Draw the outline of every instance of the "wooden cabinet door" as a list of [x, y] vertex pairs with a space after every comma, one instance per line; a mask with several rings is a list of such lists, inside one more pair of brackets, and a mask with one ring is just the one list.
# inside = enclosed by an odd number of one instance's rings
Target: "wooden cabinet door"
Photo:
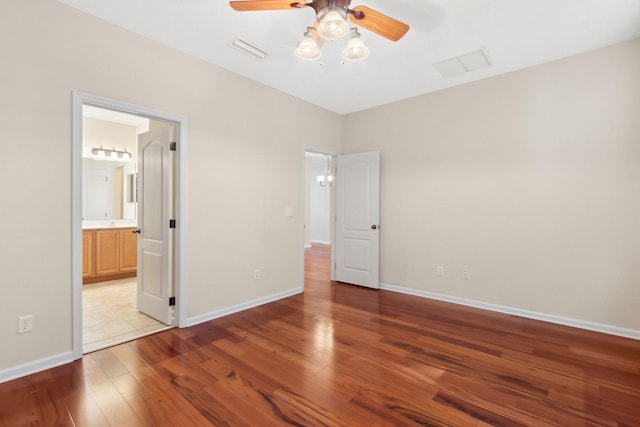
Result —
[[82, 237], [82, 277], [84, 278], [93, 276], [94, 255], [93, 246], [94, 242], [93, 241], [94, 232], [91, 230], [83, 230]]
[[95, 230], [96, 246], [96, 256], [95, 271], [96, 275], [116, 274], [119, 273], [119, 254], [120, 256], [119, 238], [120, 230], [116, 229], [109, 229], [105, 230]]
[[135, 272], [137, 268], [137, 246], [138, 234], [133, 233], [133, 229], [122, 229], [120, 232], [120, 272]]

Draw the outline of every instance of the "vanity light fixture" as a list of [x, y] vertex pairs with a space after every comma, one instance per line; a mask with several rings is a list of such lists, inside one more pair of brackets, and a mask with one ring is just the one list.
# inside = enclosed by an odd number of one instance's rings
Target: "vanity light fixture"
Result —
[[132, 157], [131, 153], [129, 153], [125, 148], [123, 151], [114, 149], [116, 148], [110, 149], [104, 149], [101, 145], [100, 148], [94, 148], [91, 150], [92, 154], [96, 155], [98, 159], [103, 160], [107, 159], [116, 161], [120, 160], [121, 161], [129, 161]]

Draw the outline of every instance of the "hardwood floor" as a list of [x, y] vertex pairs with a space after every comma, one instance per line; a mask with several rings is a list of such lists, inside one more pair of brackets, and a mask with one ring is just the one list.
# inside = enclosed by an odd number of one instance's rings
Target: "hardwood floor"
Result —
[[0, 385], [0, 424], [6, 426], [39, 425], [50, 426], [318, 426], [489, 426], [640, 426], [640, 342], [389, 292], [329, 282], [327, 247], [308, 249], [305, 293], [186, 329], [173, 329], [84, 356], [82, 360]]

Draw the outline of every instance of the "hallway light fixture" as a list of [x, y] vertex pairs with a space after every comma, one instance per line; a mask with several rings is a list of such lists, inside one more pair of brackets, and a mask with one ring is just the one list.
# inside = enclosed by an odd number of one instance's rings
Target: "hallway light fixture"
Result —
[[131, 160], [132, 156], [125, 148], [124, 151], [116, 150], [114, 146], [113, 149], [104, 149], [101, 144], [100, 148], [93, 148], [91, 151], [98, 159], [102, 160], [127, 161]]
[[331, 159], [331, 157], [327, 157], [327, 166], [326, 168], [325, 173], [326, 174], [317, 176], [317, 180], [320, 186], [322, 187], [326, 187], [327, 185], [331, 185], [333, 181], [333, 177], [330, 165]]

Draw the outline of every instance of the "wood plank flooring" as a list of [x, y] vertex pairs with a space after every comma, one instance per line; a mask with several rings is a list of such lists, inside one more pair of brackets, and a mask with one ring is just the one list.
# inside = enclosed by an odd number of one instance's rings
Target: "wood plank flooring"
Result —
[[86, 355], [82, 360], [0, 385], [0, 426], [281, 426], [640, 426], [640, 342], [451, 304], [331, 282], [328, 269], [328, 247], [308, 249], [305, 293], [186, 329], [174, 329]]

